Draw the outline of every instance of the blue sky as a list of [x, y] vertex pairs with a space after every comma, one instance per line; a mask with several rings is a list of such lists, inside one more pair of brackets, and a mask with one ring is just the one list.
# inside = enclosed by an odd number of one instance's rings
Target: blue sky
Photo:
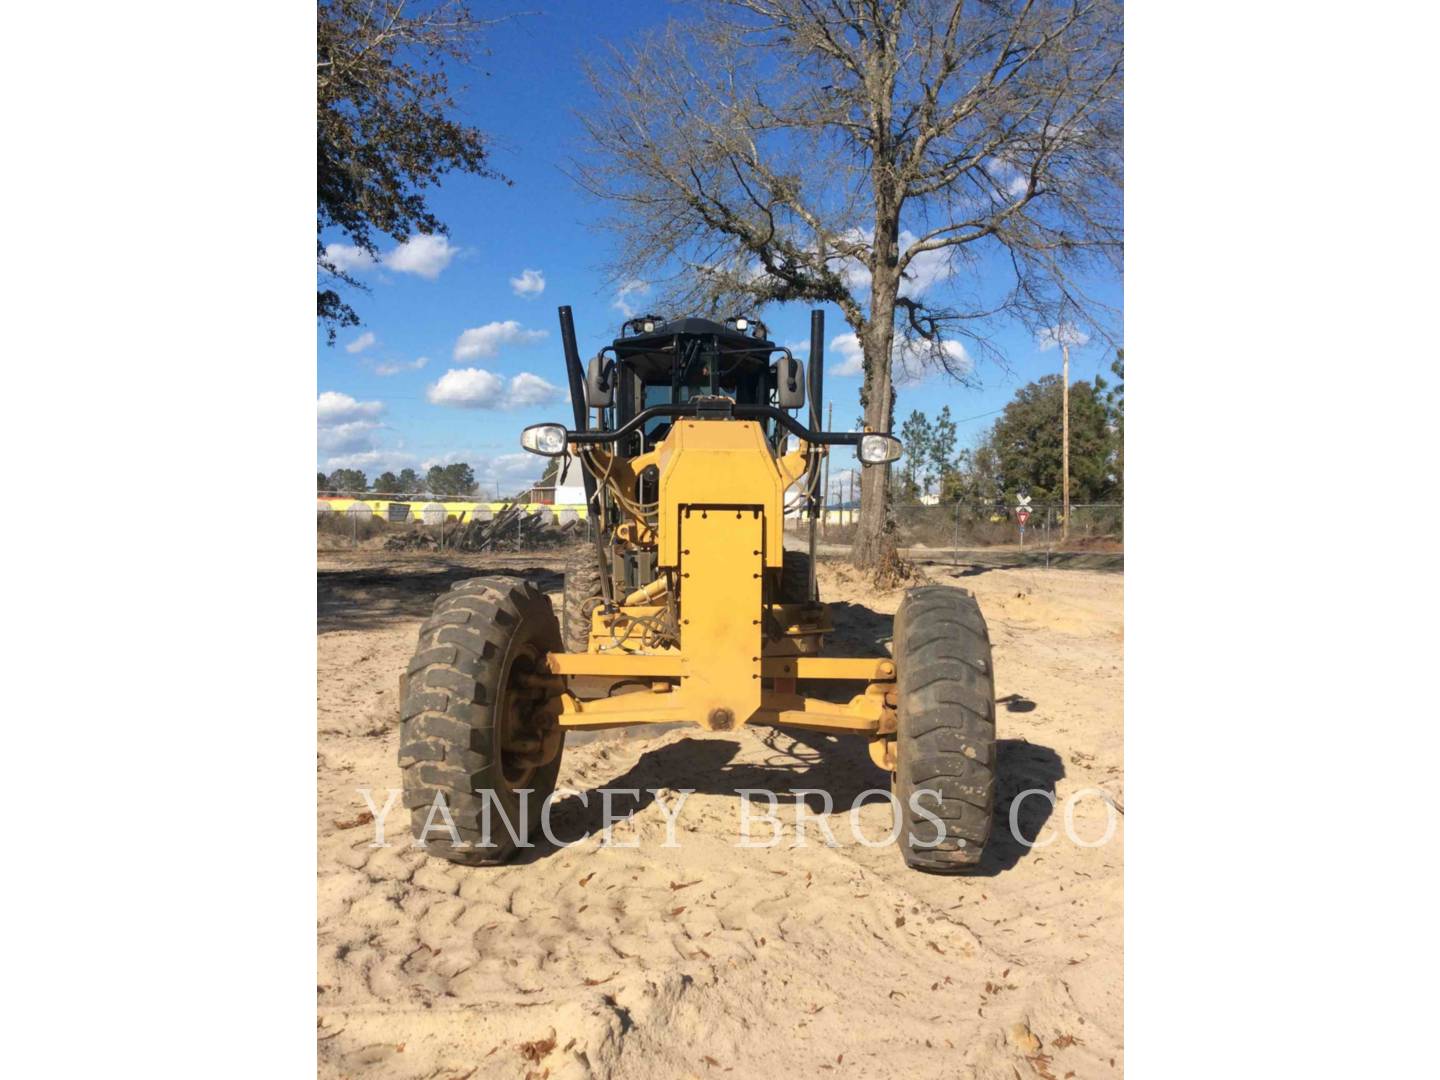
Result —
[[[388, 238], [380, 244], [383, 264], [357, 271], [370, 293], [345, 292], [365, 324], [340, 333], [333, 347], [318, 330], [318, 468], [361, 467], [370, 479], [387, 470], [467, 460], [482, 481], [507, 493], [538, 477], [545, 461], [519, 450], [518, 433], [528, 423], [570, 417], [556, 315], [560, 303], [573, 306], [581, 356], [589, 356], [615, 335], [622, 317], [607, 266], [610, 240], [593, 226], [609, 209], [580, 192], [562, 170], [580, 150], [576, 110], [590, 97], [579, 58], [664, 20], [674, 7], [660, 0], [606, 4], [569, 0], [492, 28], [480, 71], [457, 71], [451, 81], [470, 84], [460, 98], [465, 117], [492, 137], [492, 164], [514, 184], [454, 175], [429, 193], [431, 206], [451, 230], [448, 239], [426, 238], [399, 252]], [[1008, 373], [982, 359], [976, 369], [981, 388], [963, 387], [938, 375], [898, 389], [897, 425], [916, 407], [933, 416], [947, 403], [959, 423], [959, 446], [970, 445], [1021, 385], [1060, 368], [1059, 349], [1044, 349], [1020, 329], [1001, 329], [993, 336], [1011, 368]], [[829, 341], [850, 331], [834, 307], [826, 310], [827, 350], [826, 398], [835, 403], [835, 427], [849, 428], [858, 414], [859, 376], [846, 374], [846, 355]], [[808, 339], [808, 307], [788, 304], [762, 313], [776, 341], [794, 343]], [[1072, 380], [1109, 374], [1110, 353], [1097, 344], [1072, 350]], [[1119, 307], [1122, 293], [1118, 282], [1098, 286], [1100, 298]], [[646, 311], [644, 294], [623, 298], [638, 311]]]

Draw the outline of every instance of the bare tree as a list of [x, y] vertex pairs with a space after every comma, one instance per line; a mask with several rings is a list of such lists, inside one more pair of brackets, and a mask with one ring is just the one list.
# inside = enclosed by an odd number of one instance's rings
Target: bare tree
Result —
[[[620, 239], [615, 278], [656, 280], [672, 309], [726, 312], [791, 301], [837, 304], [864, 351], [864, 422], [875, 431], [893, 428], [895, 366], [929, 365], [965, 382], [973, 378], [972, 352], [1004, 362], [988, 340], [1001, 319], [1038, 329], [1056, 324], [1061, 306], [1105, 340], [1109, 313], [1083, 286], [1097, 269], [1118, 271], [1122, 250], [1122, 15], [1114, 0], [1019, 2], [961, 0], [709, 0], [697, 21], [671, 23], [591, 69], [600, 108], [583, 116], [591, 152], [576, 168], [583, 185], [621, 208], [609, 222]], [[871, 467], [863, 473], [861, 522], [853, 557], [857, 565], [882, 571], [895, 564], [888, 470]]]

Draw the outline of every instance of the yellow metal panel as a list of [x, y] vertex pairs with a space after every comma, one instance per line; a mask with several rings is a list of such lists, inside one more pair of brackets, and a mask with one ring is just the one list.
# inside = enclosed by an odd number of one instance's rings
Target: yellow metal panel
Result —
[[679, 608], [681, 622], [682, 700], [700, 723], [709, 728], [727, 730], [746, 722], [760, 705], [762, 558], [764, 516], [759, 508], [690, 507], [681, 510], [678, 524], [682, 549]]
[[783, 530], [782, 503], [784, 491], [794, 478], [783, 472], [764, 436], [763, 428], [754, 421], [712, 421], [678, 420], [658, 451], [660, 476], [658, 565], [675, 568], [681, 560], [680, 516], [687, 507], [697, 505], [717, 506], [721, 505], [758, 507], [763, 511], [764, 543], [752, 545], [763, 552], [767, 566], [781, 567]]

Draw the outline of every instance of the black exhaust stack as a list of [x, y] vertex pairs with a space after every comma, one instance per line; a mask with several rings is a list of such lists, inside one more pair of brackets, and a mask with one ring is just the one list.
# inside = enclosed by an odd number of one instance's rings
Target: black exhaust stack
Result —
[[[822, 308], [811, 311], [809, 361], [809, 374], [810, 430], [814, 432], [822, 431], [824, 313]], [[820, 457], [814, 455], [812, 467], [814, 474], [809, 480], [810, 489], [809, 572], [808, 593], [812, 602], [818, 599], [816, 575], [816, 528], [818, 513], [817, 500], [814, 492], [821, 475]], [[828, 492], [823, 492], [820, 504], [828, 507]]]
[[813, 310], [811, 315], [809, 361], [809, 379], [810, 421], [809, 426], [812, 431], [822, 431], [823, 364], [824, 310]]
[[575, 430], [582, 432], [588, 430], [587, 416], [588, 410], [584, 395], [585, 375], [582, 369], [574, 331], [572, 311], [568, 304], [558, 308], [561, 335], [573, 408]]
[[[574, 431], [583, 433], [588, 430], [588, 407], [585, 394], [585, 376], [582, 368], [574, 330], [572, 310], [567, 304], [558, 308], [561, 335], [574, 418]], [[595, 479], [581, 461], [581, 473], [586, 496], [587, 516], [592, 525], [603, 591], [607, 601], [612, 602], [611, 572], [599, 526], [600, 514]]]

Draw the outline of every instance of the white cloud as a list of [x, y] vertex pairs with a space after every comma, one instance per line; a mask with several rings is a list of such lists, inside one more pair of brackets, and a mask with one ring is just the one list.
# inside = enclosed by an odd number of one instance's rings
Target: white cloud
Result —
[[952, 367], [958, 369], [962, 368], [967, 372], [973, 369], [974, 362], [961, 342], [951, 340], [943, 342], [942, 347]]
[[829, 371], [834, 376], [863, 376], [863, 351], [855, 333], [851, 332], [833, 337], [829, 344], [829, 352], [833, 358], [838, 358], [838, 363], [833, 359], [829, 362]]
[[540, 295], [546, 287], [543, 271], [539, 270], [524, 269], [518, 277], [510, 278], [509, 283], [515, 295], [525, 298], [532, 298]]
[[384, 255], [382, 261], [387, 268], [402, 273], [410, 273], [434, 281], [460, 250], [450, 245], [446, 237], [435, 234], [418, 234]]
[[382, 427], [378, 422], [367, 420], [356, 420], [338, 424], [319, 427], [317, 431], [317, 445], [321, 451], [334, 454], [341, 454], [373, 449], [375, 444], [375, 433]]
[[433, 404], [459, 408], [482, 409], [514, 409], [560, 401], [566, 396], [562, 389], [531, 373], [522, 372], [508, 381], [503, 377], [482, 369], [466, 368], [447, 371], [427, 392], [427, 399]]
[[548, 336], [548, 330], [525, 330], [517, 320], [493, 322], [463, 331], [455, 343], [452, 356], [457, 361], [491, 358], [495, 357], [503, 346], [527, 344], [542, 340]]
[[649, 283], [639, 279], [630, 279], [622, 284], [610, 306], [620, 312], [627, 319], [635, 317], [638, 311], [627, 302], [632, 297], [638, 300], [649, 294], [651, 287]]
[[347, 352], [353, 354], [359, 353], [377, 342], [376, 335], [372, 332], [366, 331], [345, 346]]
[[[830, 342], [829, 349], [832, 359], [828, 367], [829, 373], [835, 376], [864, 377], [863, 350], [854, 332], [835, 336]], [[932, 359], [925, 342], [906, 343], [897, 337], [891, 349], [896, 383], [919, 381], [926, 363]], [[974, 365], [962, 343], [952, 340], [941, 342], [941, 348], [952, 370], [967, 373]]]
[[435, 280], [461, 250], [451, 245], [444, 236], [429, 234], [418, 234], [380, 257], [379, 262], [358, 246], [341, 243], [327, 244], [325, 251], [326, 260], [340, 271], [350, 273], [369, 270], [381, 265], [396, 272], [413, 274], [431, 280]]
[[[919, 297], [940, 282], [950, 277], [953, 271], [950, 260], [950, 250], [944, 248], [919, 252], [908, 264], [901, 288], [903, 294], [913, 299]], [[871, 286], [871, 272], [862, 260], [847, 256], [835, 256], [826, 261], [837, 263], [842, 276], [851, 289], [858, 293], [867, 292]], [[851, 229], [842, 235], [842, 239], [863, 244], [868, 247], [874, 230]], [[921, 238], [909, 230], [902, 230], [898, 238], [899, 249], [904, 253]]]
[[325, 250], [326, 260], [342, 272], [350, 272], [366, 270], [375, 265], [375, 260], [366, 252], [358, 246], [340, 243], [330, 243]]
[[333, 391], [326, 391], [317, 397], [317, 421], [322, 426], [328, 426], [353, 420], [377, 417], [383, 410], [383, 404], [378, 401], [361, 402], [346, 394]]
[[468, 463], [475, 473], [477, 484], [476, 500], [495, 499], [497, 483], [502, 496], [508, 496], [538, 481], [547, 464], [544, 458], [522, 451], [491, 456], [464, 448], [451, 450], [424, 458], [403, 449], [374, 448], [352, 452], [336, 452], [318, 462], [318, 469], [327, 474], [336, 469], [360, 469], [372, 480], [387, 471], [398, 473], [405, 468], [415, 469], [423, 477], [433, 465], [443, 466], [459, 462]]
[[506, 484], [517, 485], [538, 480], [546, 465], [545, 461], [530, 453], [522, 451], [515, 453], [499, 455], [485, 463], [485, 475], [491, 479], [500, 481], [503, 488]]
[[418, 466], [422, 474], [435, 466], [445, 467], [452, 464], [461, 463], [470, 464], [478, 473], [479, 469], [476, 463], [488, 460], [485, 456], [466, 449], [457, 449], [448, 451], [423, 459]]
[[376, 433], [384, 426], [376, 419], [383, 410], [383, 404], [378, 401], [361, 402], [344, 393], [326, 391], [317, 397], [317, 445], [320, 451], [331, 454], [350, 454], [374, 449]]
[[504, 378], [482, 369], [466, 368], [447, 371], [427, 392], [427, 399], [433, 404], [465, 408], [493, 408], [498, 407], [505, 385]]
[[1055, 326], [1046, 328], [1036, 333], [1036, 343], [1041, 352], [1049, 351], [1063, 343], [1075, 347], [1081, 347], [1091, 339], [1088, 334], [1072, 324], [1062, 322]]
[[418, 468], [419, 462], [417, 455], [396, 449], [375, 448], [351, 453], [338, 453], [326, 458], [318, 467], [327, 474], [336, 469], [358, 469], [364, 471], [372, 481], [385, 471], [398, 473], [405, 468]]
[[[828, 257], [826, 261], [839, 261], [841, 268], [841, 274], [847, 285], [856, 292], [864, 292], [869, 290], [871, 283], [871, 273], [863, 257], [845, 256]], [[839, 238], [852, 244], [860, 244], [867, 248], [871, 245], [874, 229], [865, 229], [853, 228], [841, 234]]]
[[1029, 190], [1029, 169], [999, 154], [987, 160], [986, 168], [990, 176], [1003, 187], [1006, 194], [1013, 199], [1023, 195]]
[[[927, 368], [936, 364], [936, 359], [928, 343], [920, 340], [908, 344], [898, 340], [895, 344], [893, 354], [895, 358], [894, 381], [897, 386], [913, 385], [923, 381]], [[962, 343], [952, 340], [945, 340], [940, 345], [946, 367], [957, 376], [968, 375], [973, 368], [973, 361]]]
[[546, 404], [564, 399], [565, 393], [561, 389], [535, 374], [523, 372], [511, 379], [507, 392], [507, 407], [514, 408]]
[[418, 463], [408, 462], [423, 475], [434, 465], [443, 466], [459, 462], [470, 464], [477, 481], [477, 499], [495, 498], [497, 482], [501, 495], [507, 496], [538, 481], [546, 466], [545, 460], [527, 452], [519, 451], [492, 457], [465, 449], [456, 449], [428, 458]]
[[[905, 270], [905, 283], [901, 286], [903, 294], [916, 299], [935, 285], [951, 276], [950, 249], [941, 249], [922, 251], [914, 257]], [[899, 242], [903, 250], [917, 242], [918, 237], [908, 231], [902, 231]]]
[[374, 369], [377, 375], [384, 376], [389, 376], [410, 370], [419, 370], [425, 367], [429, 361], [428, 357], [421, 356], [412, 361], [390, 361], [377, 364]]

